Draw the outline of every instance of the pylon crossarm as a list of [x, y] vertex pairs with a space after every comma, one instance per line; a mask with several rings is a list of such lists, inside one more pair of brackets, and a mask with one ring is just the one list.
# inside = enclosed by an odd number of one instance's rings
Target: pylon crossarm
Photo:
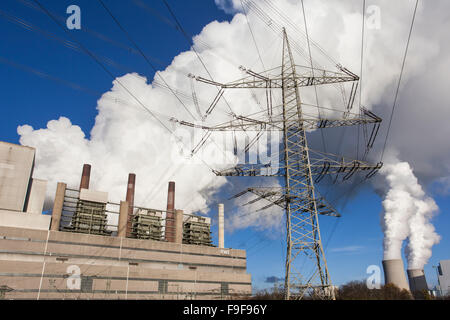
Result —
[[[345, 181], [359, 171], [366, 171], [367, 173], [366, 177], [369, 178], [381, 168], [383, 164], [382, 162], [375, 164], [360, 160], [356, 160], [343, 157], [334, 154], [321, 152], [315, 150], [309, 149], [311, 172], [314, 175], [322, 176], [328, 174], [342, 174]], [[315, 177], [317, 181], [319, 178]]]
[[318, 213], [322, 215], [325, 215], [337, 217], [341, 217], [340, 213], [330, 204], [327, 202], [325, 198], [321, 195], [320, 194], [316, 188], [316, 200]]
[[[263, 130], [270, 131], [283, 131], [283, 120], [275, 118], [271, 120], [267, 119], [262, 120], [243, 117], [244, 116], [236, 116], [236, 119], [231, 120], [231, 121], [213, 126], [197, 125], [189, 122], [176, 120], [174, 121], [182, 125], [213, 131], [259, 131]], [[369, 118], [334, 119], [308, 117], [302, 119], [303, 129], [310, 130], [328, 128], [333, 128], [346, 126], [363, 125], [374, 123], [379, 123], [380, 121], [375, 119]], [[290, 128], [298, 130], [299, 129], [298, 122], [296, 122]]]
[[[281, 73], [273, 76], [265, 76], [264, 73], [257, 73], [247, 69], [248, 76], [232, 82], [222, 83], [210, 80], [199, 76], [195, 77], [196, 80], [204, 83], [213, 85], [224, 89], [229, 88], [233, 89], [240, 88], [251, 88], [256, 89], [261, 88], [265, 89], [269, 88], [276, 89], [281, 89], [283, 86], [283, 77]], [[301, 74], [297, 73], [293, 77], [296, 81], [289, 86], [285, 87], [286, 90], [295, 87], [303, 87], [320, 85], [356, 81], [360, 80], [358, 76], [350, 73], [329, 71], [325, 70], [315, 69], [313, 73], [309, 67], [307, 71]]]
[[[261, 200], [266, 200], [273, 203], [257, 210], [258, 212], [274, 205], [276, 205], [282, 208], [286, 208], [286, 199], [289, 198], [292, 205], [292, 209], [296, 209], [296, 211], [309, 212], [312, 201], [305, 201], [306, 198], [305, 191], [297, 194], [291, 194], [287, 197], [285, 188], [277, 187], [262, 187], [258, 188], [250, 188], [234, 196], [233, 198], [241, 196], [247, 193], [254, 193], [257, 197], [243, 204], [243, 206], [255, 203]], [[318, 214], [329, 216], [340, 217], [341, 215], [316, 191], [316, 202]]]
[[[199, 124], [177, 119], [173, 117], [169, 120], [184, 126], [213, 131], [259, 131], [263, 130], [270, 131], [282, 131], [285, 120], [282, 113], [278, 114], [274, 114], [269, 118], [265, 113], [261, 112], [258, 114], [253, 114], [253, 118], [252, 116], [234, 115], [232, 120], [222, 123], [214, 125], [209, 125]], [[361, 125], [378, 124], [383, 120], [367, 109], [362, 108], [362, 115], [347, 113], [354, 117], [340, 118], [331, 118], [312, 116], [307, 116], [303, 114], [301, 121], [303, 127], [300, 129], [309, 130]], [[292, 122], [291, 129], [300, 130], [297, 117], [298, 115], [296, 107], [292, 112]], [[306, 105], [312, 107], [312, 105]], [[259, 118], [254, 116], [260, 116]]]
[[[356, 172], [363, 171], [367, 172], [366, 177], [369, 178], [375, 174], [382, 167], [382, 163], [373, 164], [360, 160], [351, 160], [341, 157], [320, 156], [316, 157], [310, 152], [310, 162], [311, 174], [315, 177], [315, 181], [319, 182], [323, 176], [331, 174], [337, 174], [342, 175], [344, 180], [351, 178]], [[284, 163], [280, 163], [276, 169], [272, 168], [271, 164], [242, 164], [223, 170], [212, 170], [218, 176], [270, 176], [274, 177], [279, 176], [284, 176], [287, 167]], [[303, 177], [305, 173], [302, 164], [302, 160], [297, 160], [293, 159], [288, 166], [291, 177]], [[292, 152], [293, 155], [297, 154], [301, 156], [301, 152]]]
[[255, 165], [247, 164], [242, 164], [228, 169], [222, 170], [212, 170], [218, 176], [283, 176], [282, 172], [272, 172], [270, 164], [264, 165], [266, 164], [253, 164]]

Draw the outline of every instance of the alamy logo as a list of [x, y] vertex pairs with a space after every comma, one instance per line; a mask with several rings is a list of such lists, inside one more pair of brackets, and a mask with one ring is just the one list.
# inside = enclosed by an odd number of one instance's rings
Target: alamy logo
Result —
[[69, 266], [68, 266], [66, 271], [69, 275], [68, 279], [67, 280], [67, 288], [71, 290], [80, 290], [81, 288], [81, 271], [78, 265], [71, 265]]
[[381, 271], [379, 266], [375, 265], [371, 265], [366, 269], [366, 273], [371, 275], [366, 279], [366, 284], [368, 289], [380, 289], [381, 285]]
[[66, 24], [67, 28], [71, 30], [75, 29], [80, 30], [81, 28], [81, 10], [79, 6], [75, 5], [71, 5], [67, 7], [66, 13], [71, 15], [66, 19]]
[[381, 11], [379, 6], [375, 5], [371, 5], [367, 7], [366, 12], [368, 15], [366, 22], [366, 25], [368, 29], [374, 29], [379, 30], [381, 26]]

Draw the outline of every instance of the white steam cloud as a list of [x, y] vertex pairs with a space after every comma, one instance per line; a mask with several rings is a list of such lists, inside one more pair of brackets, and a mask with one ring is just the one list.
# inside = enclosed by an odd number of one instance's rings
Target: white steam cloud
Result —
[[406, 253], [408, 262], [408, 269], [422, 269], [432, 254], [431, 247], [440, 241], [440, 237], [436, 233], [434, 228], [430, 221], [434, 213], [437, 213], [438, 208], [434, 200], [425, 194], [410, 166], [407, 162], [396, 162], [392, 164], [387, 164], [382, 168], [381, 172], [385, 177], [389, 187], [382, 204], [384, 209], [382, 216], [382, 223], [384, 234], [384, 260], [401, 259], [401, 250], [403, 241], [408, 238], [408, 244], [406, 249]]

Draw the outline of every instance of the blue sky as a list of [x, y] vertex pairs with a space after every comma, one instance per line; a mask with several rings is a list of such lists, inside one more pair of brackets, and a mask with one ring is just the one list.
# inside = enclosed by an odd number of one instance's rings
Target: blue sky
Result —
[[[68, 48], [51, 37], [68, 38], [48, 17], [18, 0], [3, 0], [0, 5], [0, 32], [2, 39], [0, 54], [1, 93], [0, 140], [18, 144], [19, 137], [16, 131], [18, 125], [28, 124], [36, 128], [44, 128], [49, 120], [64, 116], [70, 118], [73, 124], [79, 125], [88, 137], [97, 115], [96, 102], [102, 93], [111, 89], [111, 78], [88, 56]], [[336, 201], [337, 208], [343, 215], [338, 223], [334, 217], [323, 217], [320, 221], [332, 283], [339, 285], [348, 281], [367, 278], [366, 268], [373, 264], [381, 267], [383, 234], [380, 225], [381, 198], [366, 184], [348, 202]], [[174, 29], [170, 15], [162, 1], [147, 1], [154, 10], [154, 15], [130, 2], [105, 0], [111, 11], [115, 12], [122, 23], [159, 70], [165, 69], [180, 52], [188, 50], [190, 46], [180, 32]], [[74, 1], [61, 1], [41, 0], [52, 13], [67, 18], [66, 9], [71, 4], [79, 5], [82, 12], [82, 25], [113, 40], [115, 45], [84, 32], [72, 31], [73, 36], [96, 54], [106, 56], [122, 66], [109, 67], [116, 77], [130, 72], [137, 72], [152, 79], [154, 72], [139, 55], [131, 53], [122, 46], [132, 46], [97, 1], [78, 0]], [[282, 278], [284, 274], [284, 239], [267, 232], [250, 228], [226, 234], [226, 246], [247, 249], [248, 259], [248, 271], [252, 274], [254, 288], [261, 288], [273, 285], [265, 282], [265, 278], [273, 276]], [[230, 21], [232, 17], [219, 10], [213, 1], [196, 0], [190, 1], [173, 0], [169, 2], [189, 35], [198, 34], [206, 24], [212, 21]], [[437, 232], [442, 238], [440, 243], [433, 247], [433, 255], [425, 269], [430, 286], [437, 282], [433, 265], [437, 265], [439, 260], [450, 259], [450, 219], [447, 213], [450, 208], [450, 201], [447, 195], [436, 192], [433, 196], [440, 208], [440, 213], [433, 220]], [[51, 80], [23, 70], [24, 66], [70, 82], [85, 89], [77, 90], [57, 80]], [[38, 28], [47, 32], [47, 37], [39, 32], [27, 30], [8, 19], [9, 14], [33, 25], [33, 29]], [[222, 190], [218, 197], [226, 198], [241, 190]], [[216, 227], [213, 225], [213, 235], [216, 240]], [[162, 21], [157, 15], [163, 15], [167, 21]]]

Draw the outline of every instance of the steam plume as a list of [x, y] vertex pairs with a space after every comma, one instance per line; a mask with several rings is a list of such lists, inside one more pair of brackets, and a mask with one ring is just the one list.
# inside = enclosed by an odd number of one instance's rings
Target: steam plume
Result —
[[431, 217], [439, 209], [433, 199], [425, 194], [410, 166], [407, 162], [397, 162], [385, 165], [381, 172], [382, 172], [388, 182], [389, 190], [386, 194], [382, 204], [384, 209], [382, 217], [382, 223], [384, 234], [384, 260], [397, 259], [401, 259], [401, 250], [403, 241], [408, 238], [408, 244], [406, 251], [408, 262], [408, 269], [422, 269], [427, 262], [431, 255], [431, 247], [435, 244], [439, 242], [440, 238], [435, 232], [434, 228], [430, 221]]

